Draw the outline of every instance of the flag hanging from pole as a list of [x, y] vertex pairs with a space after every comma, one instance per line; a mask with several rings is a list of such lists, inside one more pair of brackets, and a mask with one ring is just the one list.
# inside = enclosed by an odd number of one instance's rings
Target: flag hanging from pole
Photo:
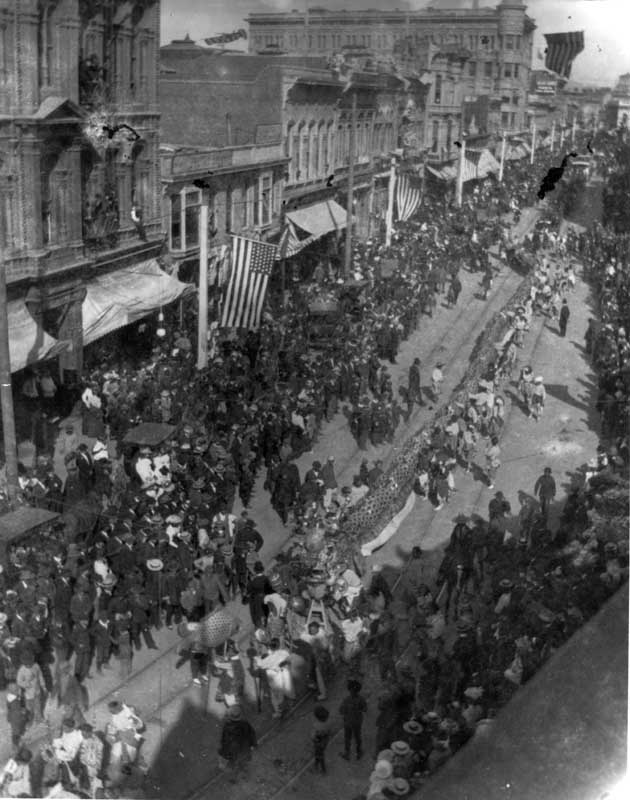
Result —
[[276, 260], [292, 257], [302, 250], [306, 246], [315, 240], [315, 236], [311, 235], [303, 239], [299, 238], [294, 224], [288, 219], [286, 219], [284, 228], [281, 235], [276, 256]]
[[544, 34], [547, 45], [545, 63], [545, 67], [560, 76], [569, 79], [573, 61], [578, 54], [584, 50], [584, 31], [573, 31], [564, 33]]
[[276, 256], [277, 246], [232, 235], [231, 264], [231, 271], [222, 306], [222, 327], [239, 327], [254, 329], [259, 327], [269, 278]]
[[397, 182], [396, 199], [398, 215], [398, 221], [407, 221], [419, 207], [421, 198], [420, 189], [411, 187], [411, 183], [407, 175], [401, 175]]

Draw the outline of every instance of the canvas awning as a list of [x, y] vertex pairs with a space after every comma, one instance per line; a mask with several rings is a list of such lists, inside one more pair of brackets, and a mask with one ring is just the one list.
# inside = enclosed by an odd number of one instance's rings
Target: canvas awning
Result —
[[330, 199], [313, 204], [307, 207], [287, 212], [286, 217], [295, 225], [308, 233], [315, 239], [320, 238], [326, 234], [335, 231], [339, 231], [347, 226], [347, 213], [335, 200]]
[[189, 285], [181, 282], [163, 271], [155, 260], [150, 260], [103, 275], [88, 283], [86, 296], [82, 306], [83, 320], [83, 336], [84, 344], [88, 344], [117, 329], [137, 321], [160, 307], [168, 304], [179, 298], [185, 291], [189, 290]]
[[15, 300], [8, 303], [9, 351], [10, 351], [11, 371], [16, 372], [31, 364], [53, 357], [69, 347], [69, 342], [60, 342], [45, 332], [29, 312], [23, 300]]

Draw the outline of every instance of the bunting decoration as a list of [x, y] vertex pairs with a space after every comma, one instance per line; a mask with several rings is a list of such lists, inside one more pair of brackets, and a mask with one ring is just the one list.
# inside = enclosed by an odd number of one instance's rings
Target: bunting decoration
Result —
[[419, 188], [413, 188], [407, 175], [400, 175], [397, 182], [396, 200], [398, 215], [398, 221], [408, 221], [419, 206], [421, 197]]
[[229, 43], [241, 39], [247, 39], [247, 31], [244, 29], [239, 29], [233, 32], [221, 34], [213, 37], [205, 38], [204, 42], [208, 45]]
[[545, 34], [545, 39], [547, 43], [545, 63], [546, 68], [562, 77], [569, 79], [573, 61], [578, 54], [584, 50], [584, 31], [574, 31], [563, 33]]

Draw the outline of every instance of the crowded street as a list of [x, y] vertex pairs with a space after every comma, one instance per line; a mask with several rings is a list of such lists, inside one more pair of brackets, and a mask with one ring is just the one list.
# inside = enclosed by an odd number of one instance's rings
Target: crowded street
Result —
[[[440, 145], [441, 159], [394, 138], [393, 110], [440, 103], [439, 87], [362, 60], [345, 63], [255, 50], [259, 20], [251, 12], [248, 54], [224, 50], [226, 43], [249, 37], [244, 28], [195, 44], [188, 35], [160, 48], [160, 105], [151, 105], [147, 81], [134, 84], [140, 134], [129, 125], [123, 94], [117, 118], [104, 114], [108, 75], [96, 55], [81, 50], [79, 101], [44, 98], [38, 118], [64, 111], [60, 126], [82, 126], [82, 164], [101, 152], [103, 175], [132, 162], [127, 230], [113, 194], [83, 196], [83, 277], [22, 289], [10, 247], [3, 245], [1, 376], [3, 449], [0, 455], [0, 797], [371, 800], [396, 797], [501, 798], [541, 798], [601, 797], [625, 775], [627, 688], [630, 343], [630, 245], [624, 189], [630, 144], [626, 122], [589, 122], [572, 98], [563, 119], [537, 117], [545, 102], [521, 118], [504, 111], [492, 137], [461, 110], [460, 140]], [[205, 151], [194, 138], [179, 77], [198, 74], [207, 100], [228, 106], [226, 74], [246, 76], [252, 111], [224, 122], [226, 141]], [[328, 104], [353, 128], [347, 136], [321, 124], [293, 137], [291, 116]], [[160, 4], [150, 1], [103, 25], [158, 32]], [[344, 163], [301, 206], [296, 187], [324, 166], [327, 155]], [[70, 196], [53, 201], [41, 188], [48, 247], [64, 203], [71, 220]], [[496, 15], [515, 14], [528, 37], [535, 27], [522, 6], [499, 4]], [[162, 115], [159, 155], [147, 130], [158, 106]], [[570, 70], [551, 47], [546, 76]], [[256, 180], [237, 190], [239, 158]], [[82, 9], [88, 44], [95, 29], [92, 6]], [[250, 143], [239, 124], [261, 114]], [[283, 80], [291, 88], [278, 106], [272, 95]], [[580, 53], [584, 35], [559, 35]], [[561, 756], [553, 745], [571, 727]], [[131, 54], [132, 71], [150, 63]]]

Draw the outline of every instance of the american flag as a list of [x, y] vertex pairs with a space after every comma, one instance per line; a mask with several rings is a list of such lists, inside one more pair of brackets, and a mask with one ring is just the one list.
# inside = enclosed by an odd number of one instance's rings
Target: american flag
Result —
[[396, 198], [398, 213], [398, 221], [407, 221], [417, 209], [420, 204], [421, 197], [419, 189], [412, 187], [409, 179], [405, 174], [398, 177]]
[[299, 239], [295, 226], [291, 221], [287, 219], [279, 241], [276, 257], [277, 260], [294, 256], [306, 246], [315, 240], [315, 237], [311, 235], [303, 239]]
[[545, 67], [550, 70], [567, 79], [569, 78], [573, 61], [578, 54], [584, 50], [584, 31], [574, 31], [563, 33], [545, 34], [547, 45], [545, 63]]
[[232, 240], [231, 272], [223, 300], [222, 327], [239, 327], [254, 329], [259, 327], [269, 277], [275, 260], [277, 246], [233, 235]]

